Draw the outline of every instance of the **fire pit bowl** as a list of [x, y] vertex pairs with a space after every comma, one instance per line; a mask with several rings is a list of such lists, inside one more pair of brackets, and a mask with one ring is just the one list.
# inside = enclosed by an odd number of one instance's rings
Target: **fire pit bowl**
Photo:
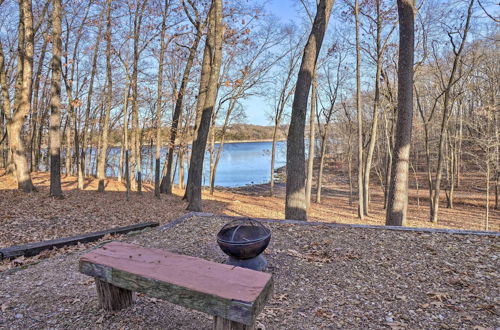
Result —
[[249, 218], [245, 219], [239, 219], [231, 221], [222, 228], [217, 235], [217, 242], [223, 252], [229, 256], [226, 264], [257, 270], [263, 270], [267, 265], [267, 261], [261, 254], [267, 247], [271, 238], [271, 231], [258, 221]]

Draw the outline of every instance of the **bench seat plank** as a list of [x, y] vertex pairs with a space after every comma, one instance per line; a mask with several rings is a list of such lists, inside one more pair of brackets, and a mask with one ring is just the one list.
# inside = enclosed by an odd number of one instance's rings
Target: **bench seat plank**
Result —
[[81, 257], [80, 262], [80, 271], [108, 283], [131, 291], [140, 292], [181, 305], [245, 324], [253, 324], [255, 317], [260, 311], [272, 289], [272, 278], [271, 274], [251, 270], [213, 262], [198, 258], [176, 254], [162, 250], [146, 248], [131, 244], [119, 242], [112, 242]]

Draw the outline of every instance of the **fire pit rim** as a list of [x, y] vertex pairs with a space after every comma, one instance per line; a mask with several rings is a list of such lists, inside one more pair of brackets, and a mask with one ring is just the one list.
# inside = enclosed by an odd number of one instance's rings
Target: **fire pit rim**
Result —
[[[249, 219], [245, 219], [242, 221], [249, 220], [250, 220], [259, 224], [261, 226], [257, 228], [262, 228], [266, 234], [261, 237], [255, 239], [243, 241], [233, 241], [224, 239], [221, 237], [223, 232], [225, 232], [223, 227], [217, 234], [217, 241], [228, 244], [235, 245], [245, 245], [259, 242], [264, 241], [270, 238], [271, 236], [271, 230], [260, 223], [260, 221], [254, 219], [248, 218]], [[234, 227], [227, 227], [228, 230]], [[241, 221], [241, 219], [238, 219], [234, 221]], [[226, 226], [231, 223], [230, 221]]]

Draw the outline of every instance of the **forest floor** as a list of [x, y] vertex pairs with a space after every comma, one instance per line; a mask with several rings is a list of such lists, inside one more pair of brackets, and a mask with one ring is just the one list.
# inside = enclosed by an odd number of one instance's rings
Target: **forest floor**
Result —
[[[154, 221], [164, 224], [185, 213], [187, 204], [181, 199], [182, 193], [181, 189], [174, 189], [174, 196], [162, 195], [160, 199], [154, 197], [153, 186], [148, 183], [143, 184], [144, 192], [140, 195], [132, 191], [127, 202], [124, 183], [113, 179], [107, 180], [105, 193], [97, 193], [97, 179], [87, 178], [84, 191], [77, 190], [77, 178], [70, 176], [61, 178], [65, 199], [57, 199], [49, 197], [49, 173], [36, 172], [32, 174], [33, 181], [39, 191], [29, 195], [16, 190], [17, 184], [13, 177], [4, 175], [4, 171], [0, 169], [0, 248], [14, 245], [75, 235], [143, 222]], [[463, 181], [461, 188], [456, 191], [454, 209], [447, 209], [443, 194], [438, 223], [434, 224], [428, 221], [429, 212], [427, 191], [420, 187], [419, 192], [419, 206], [417, 206], [417, 195], [415, 187], [411, 186], [408, 213], [408, 225], [415, 227], [429, 227], [480, 230], [486, 230], [484, 199], [479, 178], [469, 175]], [[255, 217], [282, 219], [284, 215], [284, 184], [276, 184], [276, 197], [269, 197], [268, 185], [256, 185], [230, 189], [224, 188], [216, 189], [213, 195], [203, 192], [203, 211], [208, 213]], [[371, 214], [362, 220], [357, 218], [356, 202], [349, 204], [350, 196], [348, 184], [343, 176], [333, 170], [326, 172], [321, 204], [312, 203], [308, 217], [312, 221], [344, 223], [384, 225], [385, 211], [383, 207], [383, 193], [379, 185], [371, 186]], [[488, 230], [500, 231], [500, 210], [490, 209]]]
[[[257, 319], [257, 329], [474, 329], [478, 330], [497, 329], [500, 325], [499, 237], [489, 236], [445, 234], [422, 232], [405, 232], [392, 230], [295, 224], [277, 221], [264, 223], [272, 229], [271, 243], [264, 253], [268, 261], [267, 272], [274, 274], [274, 293]], [[90, 244], [71, 253], [60, 254], [30, 266], [0, 273], [1, 290], [0, 295], [0, 328], [21, 329], [212, 329], [211, 316], [138, 293], [132, 307], [116, 312], [105, 312], [99, 308], [93, 279], [78, 272], [78, 259], [90, 249], [107, 241]], [[149, 229], [138, 235], [128, 235], [118, 240], [153, 248], [158, 248], [217, 262], [224, 262], [226, 257], [215, 242], [215, 235], [229, 219], [215, 216], [193, 216], [165, 230]]]

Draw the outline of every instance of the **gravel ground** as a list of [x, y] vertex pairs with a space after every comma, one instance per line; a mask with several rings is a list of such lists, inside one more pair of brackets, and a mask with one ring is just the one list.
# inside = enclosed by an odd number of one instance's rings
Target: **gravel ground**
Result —
[[[272, 329], [361, 329], [377, 328], [410, 329], [498, 329], [500, 325], [500, 311], [499, 260], [500, 242], [498, 237], [390, 231], [381, 229], [339, 228], [285, 224], [277, 222], [266, 224], [272, 228], [273, 237], [265, 255], [269, 262], [268, 272], [274, 273], [275, 287], [273, 296], [257, 320], [261, 328]], [[94, 328], [109, 329], [211, 329], [211, 316], [139, 294], [133, 307], [119, 312], [111, 313], [99, 310], [93, 280], [77, 271], [78, 258], [89, 246], [79, 251], [55, 256], [23, 269], [15, 269], [0, 273], [0, 328], [19, 329], [33, 328], [70, 329]], [[228, 220], [215, 217], [192, 217], [165, 231], [153, 229], [134, 236], [125, 236], [120, 239], [128, 242], [221, 262], [226, 258], [215, 243], [215, 235]]]

